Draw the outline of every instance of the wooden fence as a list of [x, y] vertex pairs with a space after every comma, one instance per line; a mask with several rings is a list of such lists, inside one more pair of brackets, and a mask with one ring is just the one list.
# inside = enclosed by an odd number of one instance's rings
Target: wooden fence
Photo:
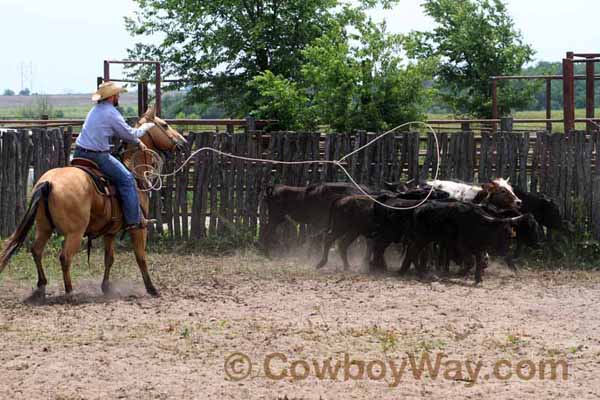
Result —
[[[441, 179], [455, 178], [467, 181], [484, 181], [497, 176], [509, 178], [511, 183], [532, 191], [540, 191], [554, 198], [565, 215], [580, 229], [589, 231], [595, 239], [600, 239], [600, 213], [594, 205], [600, 202], [600, 158], [596, 157], [600, 139], [599, 133], [577, 132], [567, 136], [562, 134], [500, 132], [495, 134], [487, 133], [477, 136], [470, 131], [439, 134]], [[151, 238], [159, 236], [184, 241], [232, 231], [256, 234], [260, 225], [260, 217], [266, 215], [260, 201], [264, 189], [268, 184], [281, 183], [300, 186], [315, 182], [347, 180], [345, 176], [336, 166], [316, 162], [309, 165], [274, 165], [230, 159], [210, 152], [197, 153], [181, 174], [164, 179], [164, 189], [151, 195], [151, 216], [159, 221], [150, 230]], [[5, 237], [12, 233], [26, 208], [28, 173], [36, 179], [47, 170], [67, 163], [71, 142], [71, 128], [41, 129], [7, 131], [0, 133], [0, 236]], [[239, 133], [193, 132], [188, 135], [189, 146], [185, 153], [167, 157], [164, 172], [171, 171], [199, 147], [211, 147], [230, 153], [257, 158], [287, 161], [308, 160], [335, 160], [380, 136], [364, 133], [321, 135], [317, 133]], [[379, 188], [383, 182], [432, 177], [436, 167], [435, 142], [431, 133], [406, 132], [387, 136], [345, 161], [346, 168], [358, 182]]]
[[64, 128], [14, 130], [0, 131], [0, 237], [7, 237], [14, 231], [27, 208], [28, 194], [31, 188], [31, 183], [36, 181], [45, 172], [49, 169], [66, 165], [69, 158], [72, 132], [71, 127]]

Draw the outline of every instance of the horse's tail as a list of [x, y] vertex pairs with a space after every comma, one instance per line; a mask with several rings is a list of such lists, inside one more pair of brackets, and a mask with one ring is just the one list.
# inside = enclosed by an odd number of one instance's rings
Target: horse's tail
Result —
[[16, 254], [26, 239], [27, 235], [34, 223], [40, 200], [44, 201], [45, 210], [48, 218], [51, 222], [51, 217], [49, 213], [48, 204], [48, 197], [51, 190], [51, 186], [50, 182], [44, 182], [36, 186], [34, 190], [27, 210], [19, 225], [11, 237], [7, 241], [0, 257], [0, 273], [3, 271], [11, 257]]

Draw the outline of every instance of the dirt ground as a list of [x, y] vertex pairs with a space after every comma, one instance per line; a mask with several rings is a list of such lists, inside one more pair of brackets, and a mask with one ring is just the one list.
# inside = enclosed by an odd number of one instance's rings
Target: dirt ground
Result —
[[[471, 279], [454, 278], [422, 282], [413, 277], [370, 276], [359, 270], [343, 272], [336, 258], [322, 271], [314, 271], [310, 255], [270, 261], [254, 254], [214, 257], [194, 255], [150, 254], [151, 274], [163, 297], [153, 298], [146, 295], [131, 253], [121, 249], [113, 272], [118, 294], [110, 299], [102, 295], [99, 286], [102, 274], [100, 254], [94, 254], [89, 268], [82, 254], [75, 265], [74, 298], [65, 299], [57, 261], [47, 261], [50, 276], [49, 297], [44, 305], [30, 305], [23, 302], [36, 282], [28, 254], [19, 255], [3, 274], [0, 283], [0, 398], [39, 399], [148, 399], [192, 398], [203, 399], [287, 399], [533, 398], [598, 398], [600, 394], [600, 302], [600, 272], [562, 271], [523, 271], [516, 277], [503, 266], [491, 265], [481, 286], [473, 288]], [[415, 375], [427, 355], [432, 364], [439, 360], [439, 374], [429, 371]], [[547, 363], [540, 378], [543, 360], [557, 362], [553, 380]], [[324, 369], [327, 362], [338, 370]]]

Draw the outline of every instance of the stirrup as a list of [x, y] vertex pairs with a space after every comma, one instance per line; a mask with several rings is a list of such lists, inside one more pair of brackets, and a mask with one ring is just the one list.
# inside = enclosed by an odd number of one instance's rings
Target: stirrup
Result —
[[125, 225], [123, 229], [126, 231], [129, 231], [135, 229], [146, 229], [149, 223], [157, 223], [156, 219], [148, 219], [142, 218], [141, 222], [137, 224], [133, 224]]
[[145, 228], [142, 223], [137, 223], [139, 224], [130, 224], [126, 225], [123, 227], [124, 231], [129, 231], [138, 229], [142, 229]]

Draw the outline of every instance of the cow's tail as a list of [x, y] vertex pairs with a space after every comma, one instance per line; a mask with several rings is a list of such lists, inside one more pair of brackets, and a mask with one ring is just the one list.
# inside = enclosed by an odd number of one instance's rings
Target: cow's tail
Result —
[[7, 241], [0, 257], [0, 273], [3, 271], [12, 256], [16, 254], [26, 239], [27, 235], [34, 223], [36, 214], [41, 200], [43, 200], [46, 212], [49, 219], [51, 221], [48, 208], [48, 197], [51, 190], [51, 186], [50, 182], [43, 182], [34, 189], [28, 208], [19, 225], [13, 234]]
[[334, 211], [338, 202], [345, 197], [342, 196], [333, 201], [329, 207], [328, 220], [326, 227], [310, 235], [312, 237], [310, 238], [315, 238], [320, 237], [329, 233], [330, 233], [333, 228]]

